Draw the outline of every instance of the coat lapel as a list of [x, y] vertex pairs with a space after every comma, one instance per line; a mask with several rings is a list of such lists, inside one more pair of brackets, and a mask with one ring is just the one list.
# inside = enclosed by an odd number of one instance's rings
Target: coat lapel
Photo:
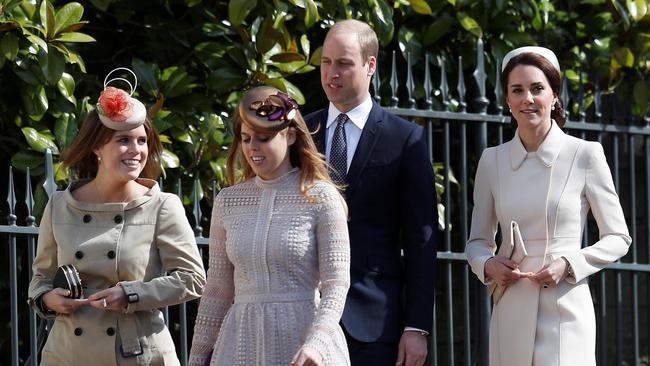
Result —
[[326, 124], [328, 115], [327, 108], [316, 114], [315, 118], [313, 119], [314, 123], [309, 125], [310, 132], [312, 133], [314, 142], [315, 142], [317, 149], [321, 154], [325, 154], [325, 150]]

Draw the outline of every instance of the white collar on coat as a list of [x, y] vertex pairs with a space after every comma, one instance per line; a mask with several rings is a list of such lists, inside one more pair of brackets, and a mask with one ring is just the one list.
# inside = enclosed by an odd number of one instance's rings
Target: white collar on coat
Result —
[[[564, 140], [565, 134], [557, 124], [555, 121], [552, 121], [551, 129], [546, 137], [539, 147], [535, 154], [542, 162], [547, 167], [551, 167], [559, 154]], [[518, 128], [515, 135], [511, 141], [510, 146], [510, 152], [511, 166], [513, 170], [517, 170], [522, 165], [528, 154], [519, 136]]]

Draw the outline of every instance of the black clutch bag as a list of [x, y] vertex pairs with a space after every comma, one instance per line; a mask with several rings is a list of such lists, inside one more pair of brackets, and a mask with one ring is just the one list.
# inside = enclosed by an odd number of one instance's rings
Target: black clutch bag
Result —
[[83, 290], [82, 283], [79, 273], [74, 265], [69, 264], [58, 267], [57, 271], [53, 280], [53, 284], [54, 288], [60, 287], [66, 289], [70, 291], [70, 295], [68, 297], [76, 299], [82, 298], [83, 294]]

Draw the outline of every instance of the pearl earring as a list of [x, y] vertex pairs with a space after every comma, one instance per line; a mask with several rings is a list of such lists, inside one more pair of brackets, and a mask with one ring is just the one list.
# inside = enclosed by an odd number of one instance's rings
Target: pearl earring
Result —
[[102, 160], [101, 157], [97, 156], [97, 159], [98, 163], [101, 163]]

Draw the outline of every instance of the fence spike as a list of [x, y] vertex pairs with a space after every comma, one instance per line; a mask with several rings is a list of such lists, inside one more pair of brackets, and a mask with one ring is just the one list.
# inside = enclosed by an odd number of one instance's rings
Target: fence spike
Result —
[[374, 95], [373, 96], [375, 100], [378, 104], [381, 104], [380, 90], [380, 86], [381, 82], [380, 81], [379, 68], [378, 61], [376, 61], [375, 64], [375, 71], [372, 78], [372, 82]]
[[8, 194], [7, 201], [9, 205], [9, 214], [7, 217], [9, 225], [15, 225], [17, 217], [16, 218], [15, 211], [16, 201], [15, 194], [15, 190], [13, 176], [13, 168], [11, 165], [9, 169]]
[[483, 42], [480, 37], [477, 41], [477, 61], [476, 68], [473, 74], [474, 78], [477, 83], [479, 91], [479, 96], [475, 99], [478, 109], [479, 113], [484, 114], [487, 112], [487, 108], [489, 104], [489, 101], [486, 96], [486, 85], [487, 75], [485, 71], [485, 58], [483, 50]]
[[646, 110], [647, 112], [643, 119], [645, 119], [644, 120], [646, 124], [646, 128], [650, 128], [650, 102], [648, 102], [648, 105]]
[[49, 198], [56, 191], [57, 187], [54, 179], [53, 166], [53, 159], [51, 150], [48, 147], [45, 152], [46, 172], [46, 176], [45, 180], [43, 184], [44, 189]]
[[465, 112], [467, 105], [465, 100], [466, 94], [466, 89], [464, 79], [462, 56], [458, 56], [458, 81], [457, 90], [459, 94], [459, 112]]
[[427, 109], [431, 111], [433, 104], [431, 95], [433, 90], [430, 73], [429, 56], [428, 52], [425, 56], [425, 68], [424, 85], [423, 85], [425, 93], [425, 104]]
[[579, 121], [581, 122], [585, 122], [586, 116], [586, 114], [584, 108], [584, 86], [582, 80], [582, 72], [579, 72], [578, 99], [578, 111]]
[[416, 104], [414, 96], [414, 81], [412, 69], [412, 59], [411, 52], [407, 52], [407, 84], [408, 100], [409, 108], [414, 109]]
[[194, 231], [196, 236], [200, 237], [202, 233], [202, 228], [200, 224], [201, 216], [200, 203], [201, 195], [200, 190], [201, 192], [201, 187], [199, 178], [198, 173], [194, 180], [193, 195], [193, 213], [195, 221]]
[[495, 88], [495, 104], [498, 116], [503, 114], [503, 103], [504, 105], [501, 78], [501, 60], [496, 60], [496, 65]]
[[442, 99], [442, 103], [445, 111], [448, 111], [449, 107], [449, 87], [448, 82], [446, 76], [446, 58], [440, 55], [439, 60], [441, 66], [440, 89]]
[[563, 79], [560, 98], [565, 111], [566, 120], [569, 121], [570, 119], [570, 112], [569, 99], [568, 84], [568, 80], [566, 76]]
[[31, 180], [30, 168], [27, 166], [26, 173], [26, 187], [25, 202], [27, 207], [27, 211], [28, 217], [27, 215], [26, 221], [27, 225], [32, 226], [35, 224], [35, 218], [33, 215], [34, 200], [33, 196]]
[[601, 92], [599, 86], [599, 75], [597, 74], [595, 75], [594, 96], [594, 105], [595, 111], [594, 113], [595, 121], [599, 123], [602, 122], [601, 101], [601, 96], [602, 98]]
[[397, 96], [397, 90], [399, 85], [398, 83], [396, 67], [396, 55], [394, 50], [392, 53], [391, 81], [390, 79], [391, 91], [391, 101], [392, 107], [397, 107], [398, 105], [399, 100]]

